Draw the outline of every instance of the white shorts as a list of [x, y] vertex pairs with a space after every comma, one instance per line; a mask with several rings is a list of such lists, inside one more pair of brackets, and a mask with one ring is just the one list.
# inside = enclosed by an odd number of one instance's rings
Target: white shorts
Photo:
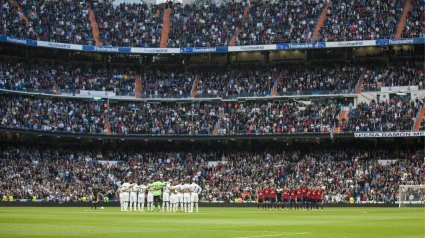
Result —
[[130, 202], [137, 202], [137, 193], [133, 192], [131, 192], [130, 195]]
[[138, 203], [144, 203], [145, 202], [145, 198], [144, 194], [140, 194], [139, 196], [138, 194]]
[[122, 192], [119, 194], [119, 198], [120, 202], [124, 202], [124, 194]]
[[153, 202], [154, 201], [153, 196], [153, 194], [148, 194], [147, 198], [147, 202]]
[[191, 203], [192, 202], [198, 203], [199, 197], [198, 199], [198, 194], [196, 193], [191, 193], [190, 195], [191, 199]]
[[170, 203], [177, 203], [178, 202], [177, 197], [177, 195], [172, 193], [171, 192], [170, 199]]
[[177, 196], [177, 201], [175, 202], [181, 202], [182, 204], [183, 200], [183, 194], [182, 193], [178, 193]]
[[123, 192], [123, 200], [124, 202], [128, 202], [129, 200], [129, 192]]
[[164, 192], [163, 195], [163, 199], [162, 200], [167, 202], [170, 201], [170, 193], [166, 192]]
[[184, 193], [183, 196], [183, 202], [185, 203], [189, 203], [191, 201], [190, 197], [190, 193]]

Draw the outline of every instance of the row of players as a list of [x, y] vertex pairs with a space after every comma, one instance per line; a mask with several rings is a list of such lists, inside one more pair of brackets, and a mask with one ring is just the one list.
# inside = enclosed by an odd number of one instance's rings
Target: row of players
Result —
[[272, 210], [273, 206], [275, 210], [279, 210], [281, 205], [283, 211], [287, 205], [287, 210], [293, 207], [297, 210], [300, 209], [307, 210], [309, 209], [314, 210], [318, 210], [321, 205], [321, 211], [323, 211], [323, 204], [322, 200], [323, 196], [323, 190], [318, 186], [298, 186], [290, 188], [286, 187], [283, 188], [279, 187], [277, 189], [271, 186], [267, 186], [257, 190], [258, 208], [256, 209], [260, 209], [260, 205], [264, 209], [268, 209]]
[[[154, 212], [157, 206], [158, 212], [177, 212], [180, 204], [180, 212], [193, 212], [194, 205], [196, 208], [196, 212], [198, 212], [198, 207], [199, 195], [202, 191], [202, 188], [194, 182], [190, 184], [183, 181], [179, 183], [171, 181], [166, 182], [156, 181], [150, 180], [148, 185], [133, 183], [126, 181], [120, 186], [118, 190], [121, 207], [121, 211], [128, 211], [128, 206], [130, 203], [130, 207], [129, 211], [132, 211], [134, 206], [134, 211], [144, 212], [145, 196], [147, 191], [147, 211]], [[162, 211], [160, 206], [162, 202]]]

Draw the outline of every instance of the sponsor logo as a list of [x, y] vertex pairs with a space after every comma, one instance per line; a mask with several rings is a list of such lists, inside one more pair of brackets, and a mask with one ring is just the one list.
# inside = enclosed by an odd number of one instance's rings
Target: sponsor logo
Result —
[[10, 42], [21, 44], [27, 44], [27, 41], [24, 39], [20, 39], [11, 37], [7, 37], [6, 39], [9, 43]]
[[356, 41], [354, 42], [338, 42], [338, 47], [348, 47], [363, 46], [364, 42], [362, 41]]
[[143, 48], [142, 52], [143, 51], [145, 53], [168, 53], [168, 49], [164, 49], [148, 48]]
[[69, 44], [53, 43], [48, 43], [48, 47], [59, 48], [66, 49], [70, 49], [71, 47], [71, 45]]
[[113, 52], [119, 52], [119, 48], [117, 47], [94, 47], [95, 52], [96, 51], [100, 51]]
[[215, 52], [217, 51], [216, 47], [209, 47], [207, 48], [194, 48], [193, 47], [192, 52]]
[[291, 49], [306, 48], [316, 48], [316, 44], [308, 43], [304, 43], [306, 44], [289, 44], [289, 48]]
[[257, 46], [242, 46], [241, 47], [240, 46], [241, 50], [245, 51], [260, 50], [264, 50], [265, 48], [265, 46], [261, 46], [259, 45]]
[[401, 39], [397, 40], [389, 40], [389, 44], [412, 44], [414, 43], [414, 39]]

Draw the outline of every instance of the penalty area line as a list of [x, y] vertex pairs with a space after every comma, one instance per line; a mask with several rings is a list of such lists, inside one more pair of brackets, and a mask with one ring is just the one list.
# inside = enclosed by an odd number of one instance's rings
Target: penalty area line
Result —
[[290, 233], [274, 234], [267, 235], [253, 236], [236, 237], [234, 238], [254, 238], [271, 237], [287, 236], [300, 235], [304, 235], [309, 233], [307, 232], [300, 232], [298, 233]]

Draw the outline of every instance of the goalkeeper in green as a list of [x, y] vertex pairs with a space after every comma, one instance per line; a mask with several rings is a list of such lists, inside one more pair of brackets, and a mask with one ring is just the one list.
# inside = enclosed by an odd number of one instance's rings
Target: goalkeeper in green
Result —
[[152, 179], [148, 185], [148, 188], [153, 192], [154, 202], [154, 207], [156, 207], [158, 208], [158, 212], [160, 212], [161, 197], [162, 191], [161, 192], [162, 187], [166, 186], [166, 183], [160, 182], [161, 181], [154, 182], [152, 183], [153, 180]]

